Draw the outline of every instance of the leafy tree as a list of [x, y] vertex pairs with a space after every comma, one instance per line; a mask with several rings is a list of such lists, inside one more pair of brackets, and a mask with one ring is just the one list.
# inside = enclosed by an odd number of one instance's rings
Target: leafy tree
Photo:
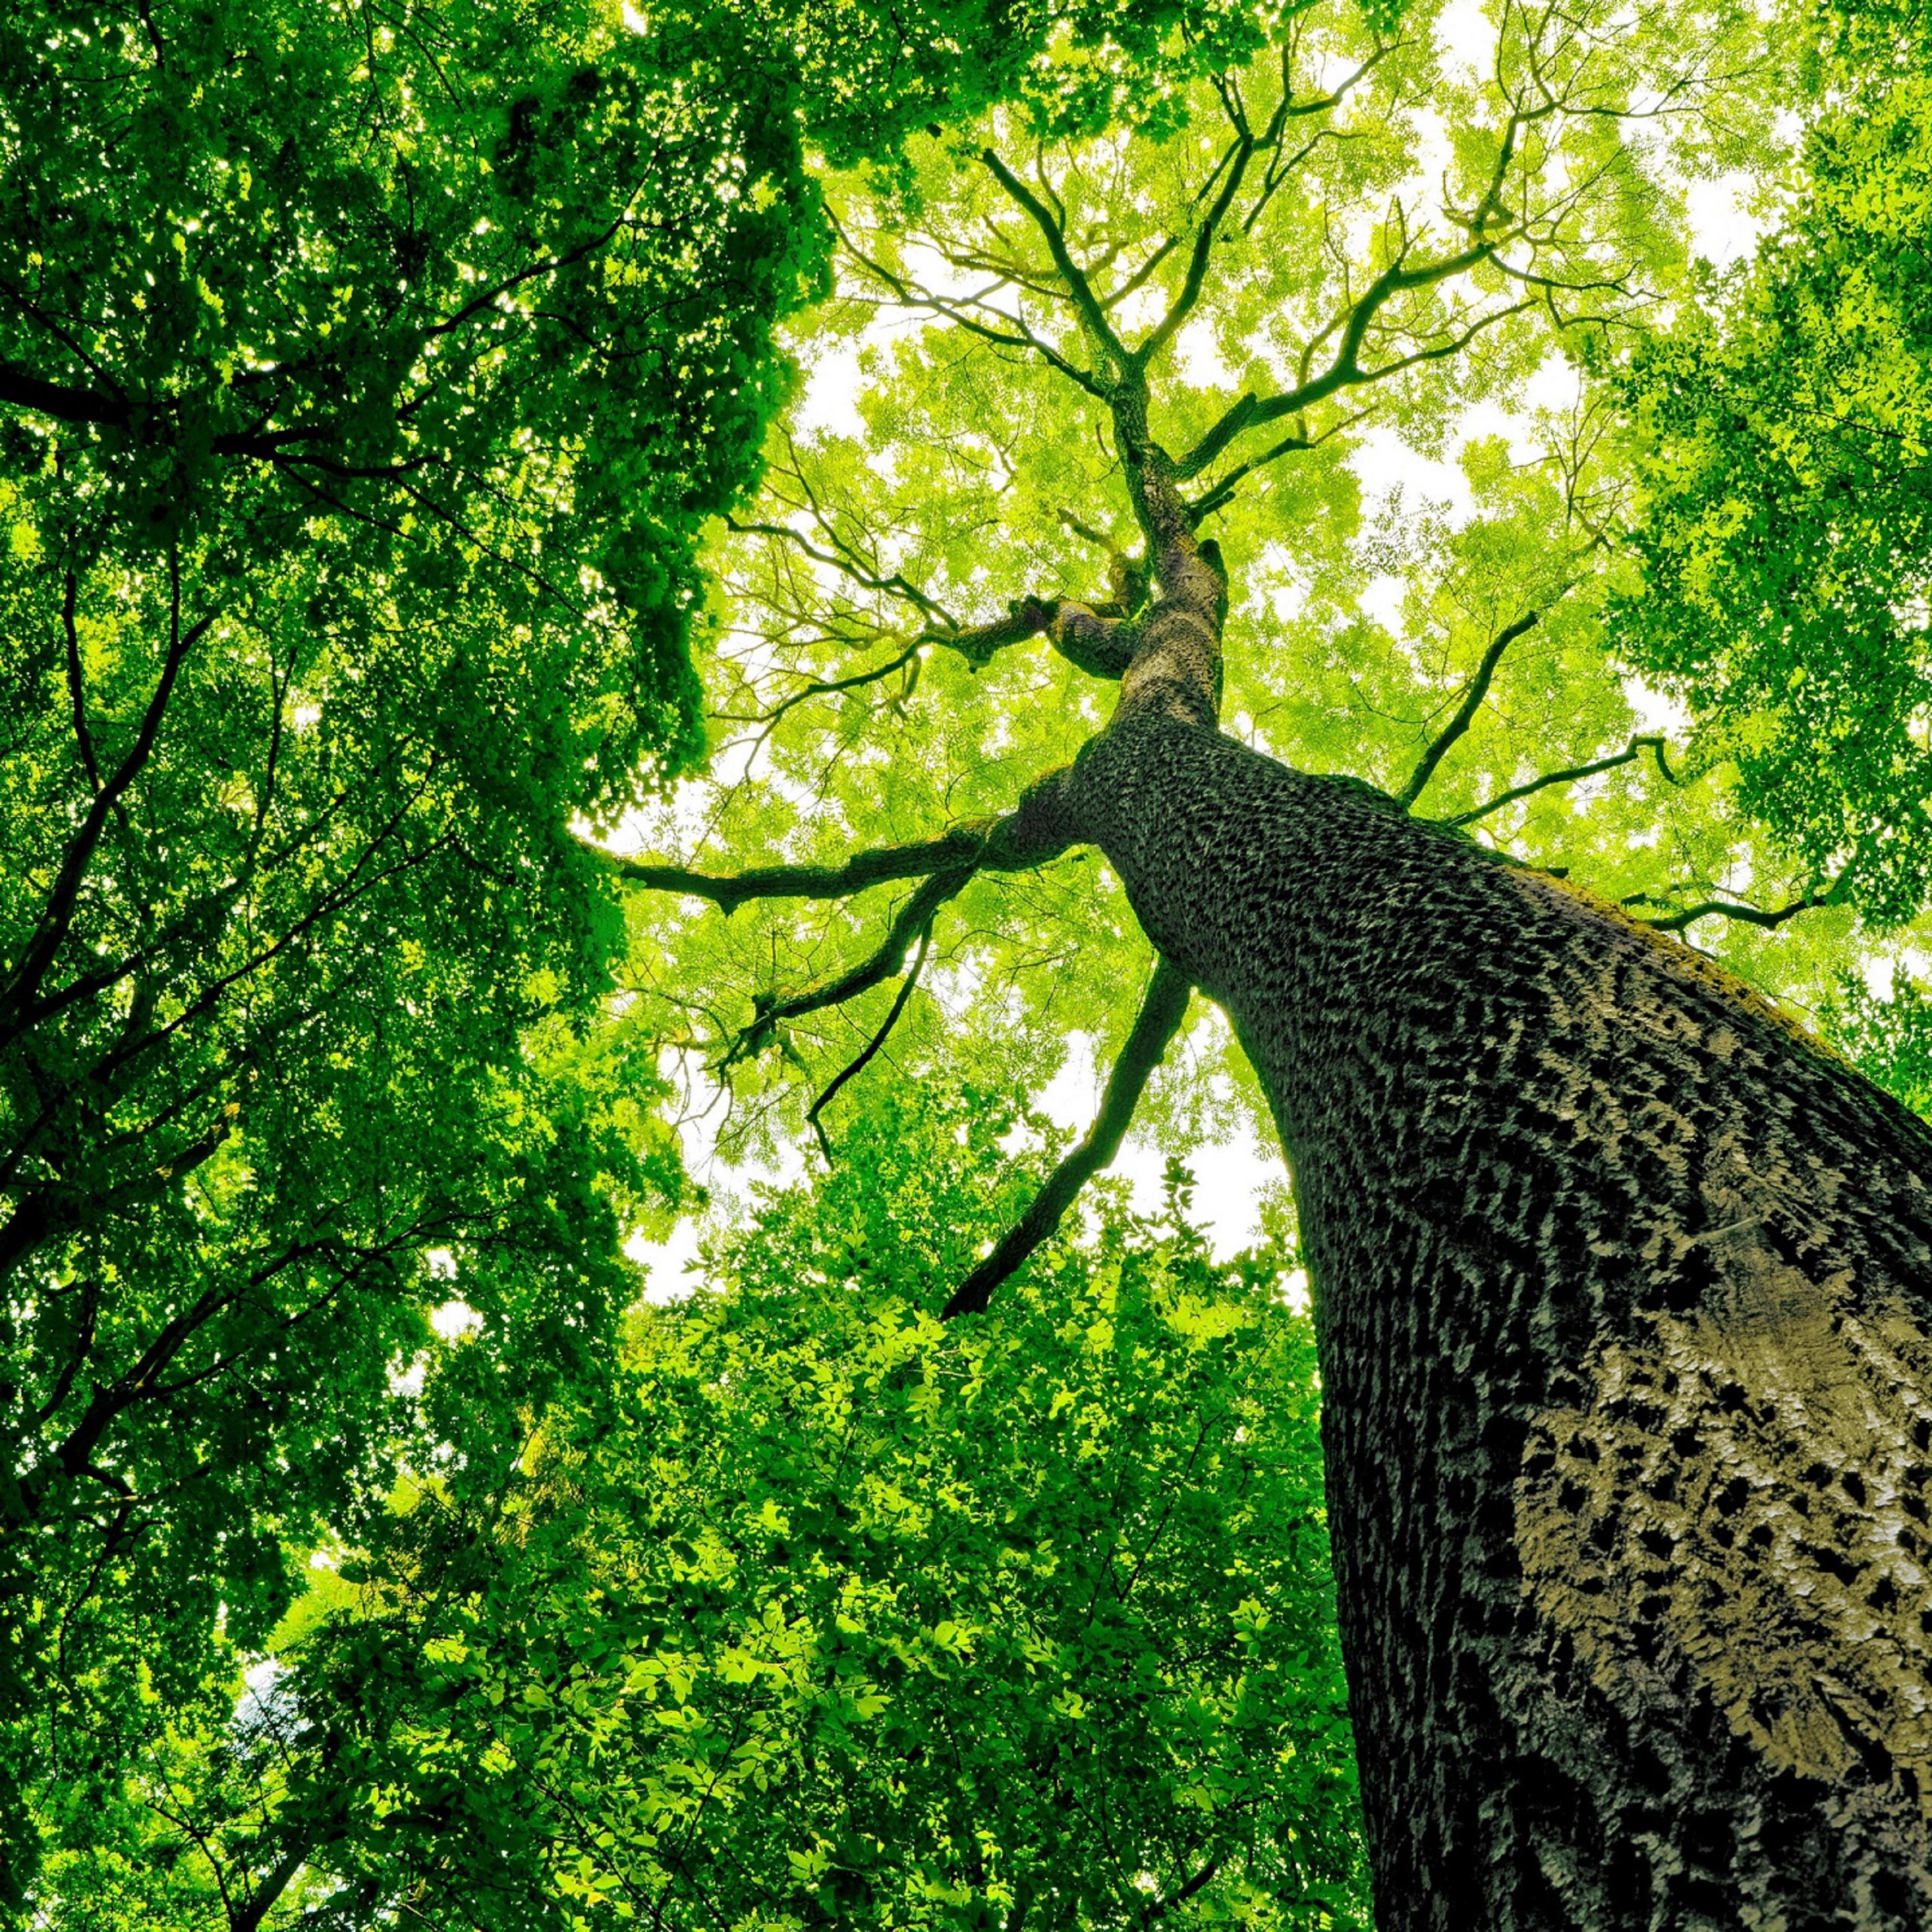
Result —
[[[1739, 715], [1722, 690], [1687, 747], [1642, 728], [1603, 631], [1628, 484], [1609, 405], [1597, 388], [1460, 448], [1472, 515], [1395, 501], [1366, 524], [1344, 454], [1373, 430], [1442, 452], [1461, 412], [1556, 390], [1552, 348], [1596, 368], [1688, 295], [1671, 167], [1730, 165], [1766, 96], [1752, 22], [1713, 11], [1552, 16], [1505, 8], [1480, 75], [1457, 70], [1417, 16], [1388, 32], [1337, 14], [1298, 16], [1267, 59], [1196, 82], [1172, 139], [1047, 141], [1008, 116], [911, 150], [910, 178], [831, 184], [844, 318], [866, 377], [849, 418], [781, 429], [763, 502], [719, 538], [725, 642], [708, 668], [720, 734], [742, 734], [715, 791], [634, 823], [633, 942], [622, 1032], [675, 1044], [730, 1081], [734, 1144], [754, 1149], [814, 1126], [835, 1161], [854, 1085], [888, 1065], [1046, 1064], [1070, 1024], [1120, 1049], [1095, 1129], [992, 1254], [948, 1282], [939, 1310], [996, 1324], [1030, 1246], [1114, 1146], [1199, 988], [1225, 1010], [1288, 1154], [1319, 1315], [1330, 1519], [1379, 1919], [1385, 1926], [1918, 1925], [1928, 1910], [1918, 1525], [1889, 1504], [1922, 1483], [1929, 1161], [1922, 1126], [1676, 933], [1815, 1003], [1844, 966], [1854, 905], [1895, 919], [1920, 902], [1838, 884], [1730, 758]], [[1174, 1079], [1167, 1126], [1183, 1138], [1202, 1110]]]
[[[688, 656], [699, 526], [746, 489], [789, 374], [773, 323], [820, 286], [826, 243], [802, 143], [886, 154], [904, 125], [984, 103], [1078, 16], [1040, 10], [987, 66], [956, 59], [989, 25], [970, 7], [920, 14], [654, 6], [642, 32], [603, 0], [329, 6], [30, 0], [0, 21], [0, 788], [1, 1388], [10, 1451], [1, 1486], [0, 1905], [20, 1904], [34, 1856], [22, 1792], [51, 1778], [55, 1810], [82, 1832], [136, 1736], [225, 1696], [232, 1648], [261, 1642], [324, 1526], [350, 1534], [424, 1438], [398, 1376], [430, 1342], [427, 1312], [458, 1295], [483, 1321], [475, 1395], [503, 1415], [586, 1368], [630, 1287], [616, 1246], [627, 1225], [676, 1191], [675, 1154], [644, 1117], [648, 1068], [616, 1092], [538, 1071], [524, 1036], [592, 1010], [620, 931], [606, 881], [567, 828], [608, 820], [689, 766], [703, 745]], [[1145, 67], [1153, 29], [1109, 9], [1123, 38], [1065, 105], [1089, 117]], [[1238, 14], [1182, 8], [1161, 17], [1201, 39], [1252, 32]], [[868, 79], [884, 63], [908, 71], [890, 112]]]
[[1619, 611], [1618, 640], [1637, 663], [1672, 678], [1714, 721], [1710, 752], [1736, 763], [1742, 802], [1808, 862], [1815, 896], [1850, 896], [1892, 920], [1916, 913], [1927, 895], [1928, 759], [1928, 538], [1924, 448], [1932, 416], [1926, 380], [1932, 316], [1925, 244], [1932, 209], [1928, 76], [1923, 22], [1910, 10], [1852, 7], [1827, 10], [1815, 82], [1820, 100], [1784, 224], [1753, 261], [1706, 284], [1676, 329], [1646, 342], [1621, 374], [1620, 387], [1634, 421], [1646, 509], [1636, 547], [1644, 574]]
[[1058, 1244], [997, 1329], [938, 1323], [924, 1306], [1010, 1212], [1042, 1160], [1002, 1150], [1028, 1124], [992, 1096], [884, 1095], [850, 1136], [850, 1162], [816, 1187], [777, 1192], [709, 1254], [705, 1286], [684, 1304], [640, 1310], [615, 1382], [590, 1403], [555, 1403], [512, 1467], [470, 1460], [407, 1495], [333, 1588], [335, 1615], [284, 1648], [285, 1670], [229, 1732], [153, 1755], [135, 1785], [148, 1802], [132, 1847], [104, 1832], [52, 1874], [76, 1925], [102, 1898], [190, 1924], [238, 1924], [308, 1904], [309, 1919], [366, 1924], [392, 1910], [449, 1924], [1144, 1924], [1171, 1914], [1279, 1926], [1359, 1924], [1366, 1902], [1322, 1505], [1312, 1329], [1278, 1297], [1288, 1256], [1262, 1252], [1217, 1268], [1180, 1215], [1138, 1221], [1111, 1199], [1091, 1240]]
[[[341, 701], [400, 704], [425, 650], [536, 663], [530, 572], [580, 535], [593, 638], [632, 666], [581, 709], [534, 671], [416, 728], [445, 760], [422, 775], [433, 808], [514, 863], [426, 886], [401, 924], [342, 923], [384, 974], [424, 950], [452, 1025], [476, 1028], [475, 1138], [429, 1142], [375, 1107], [297, 1102], [281, 1146], [326, 1148], [338, 1117], [373, 1152], [355, 1171], [401, 1272], [354, 1360], [360, 1460], [278, 1495], [262, 1568], [281, 1583], [233, 1594], [244, 1645], [330, 1520], [372, 1567], [322, 1629], [290, 1653], [286, 1693], [268, 1688], [232, 1728], [213, 1584], [179, 1623], [134, 1635], [184, 1660], [155, 1704], [118, 1673], [134, 1608], [46, 1708], [71, 1752], [46, 1789], [62, 1814], [62, 1910], [520, 1920], [650, 1872], [652, 1766], [740, 1774], [705, 1726], [748, 1712], [784, 1795], [779, 1823], [803, 1840], [748, 1877], [728, 1865], [764, 1815], [746, 1804], [693, 1916], [904, 1915], [929, 1880], [966, 1916], [1025, 1916], [951, 1787], [811, 1754], [820, 1706], [701, 1652], [684, 1754], [600, 1713], [639, 1696], [592, 1654], [596, 1588], [666, 1624], [773, 1600], [769, 1567], [706, 1570], [630, 1528], [662, 1503], [598, 1486], [622, 1469], [638, 1492], [646, 1426], [595, 1365], [625, 1218], [673, 1183], [642, 1112], [662, 1051], [726, 1076], [728, 1146], [769, 1151], [807, 1130], [866, 1192], [866, 1084], [896, 1069], [984, 1090], [1041, 1077], [1070, 1028], [1120, 1053], [1094, 1128], [983, 1255], [938, 1243], [905, 1306], [860, 1336], [808, 1279], [648, 1328], [639, 1343], [672, 1432], [710, 1427], [742, 1375], [793, 1439], [802, 1361], [836, 1388], [886, 1364], [1046, 1359], [1055, 1275], [1028, 1262], [1116, 1147], [1145, 1090], [1182, 1144], [1244, 1103], [1264, 1107], [1293, 1166], [1302, 1248], [1315, 1278], [1330, 1519], [1376, 1901], [1385, 1925], [1918, 1925], [1931, 1767], [1919, 1708], [1927, 1152], [1922, 1130], [1673, 932], [1814, 1005], [1838, 986], [1856, 921], [1915, 914], [1916, 862], [1890, 831], [1874, 772], [1807, 740], [1793, 788], [1752, 761], [1751, 676], [1726, 682], [1690, 650], [1728, 649], [1724, 625], [1658, 619], [1670, 552], [1666, 463], [1639, 466], [1651, 596], [1614, 568], [1631, 447], [1596, 370], [1694, 295], [1682, 249], [1678, 175], [1761, 163], [1787, 89], [1753, 9], [1498, 8], [1485, 57], [1464, 67], [1426, 10], [710, 15], [623, 40], [598, 16], [554, 89], [502, 98], [480, 193], [493, 210], [527, 134], [602, 160], [632, 138], [647, 102], [718, 164], [643, 200], [622, 273], [591, 283], [680, 338], [604, 497], [601, 412], [581, 445], [538, 434], [544, 382], [634, 341], [576, 302], [578, 262], [466, 314], [486, 391], [500, 373], [507, 472], [371, 536], [354, 514], [461, 484], [466, 400], [432, 446], [290, 379], [286, 418], [236, 421], [202, 383], [206, 460], [117, 454], [175, 430], [165, 385], [69, 428], [113, 504], [116, 576], [74, 568], [70, 634], [63, 530], [22, 514], [20, 608], [45, 620], [20, 832], [50, 843], [22, 930], [56, 902], [70, 827], [141, 849], [116, 815], [117, 766], [76, 730], [112, 688], [144, 610], [160, 664], [116, 701], [131, 744], [151, 692], [194, 689], [231, 506], [203, 506], [207, 476], [271, 526], [322, 435], [270, 452], [223, 439], [354, 428], [384, 472], [250, 548], [275, 634], [313, 646], [332, 542], [380, 568], [347, 570]], [[1170, 1806], [1144, 1819], [1153, 1893], [1177, 1916], [1251, 1916], [1346, 1857], [1281, 1864], [1284, 1828], [1346, 1850], [1292, 1775], [1285, 1810], [1185, 1900], [1192, 1865]], [[228, 1237], [176, 1188], [199, 1143], [166, 1092], [131, 1129], [76, 1118], [69, 1162], [121, 1158], [224, 1259]], [[752, 442], [784, 398], [772, 312], [824, 284], [811, 220], [821, 194], [838, 238], [821, 369], [854, 365], [857, 406], [827, 428], [824, 380]], [[39, 1399], [96, 1353], [80, 1270], [32, 1275]], [[418, 998], [400, 978], [373, 988], [362, 1034], [297, 1004], [332, 1081], [369, 1078]], [[91, 961], [130, 956], [148, 898], [132, 884], [68, 950], [104, 1041], [140, 1007]], [[1457, 458], [1462, 508], [1394, 491], [1365, 505], [1362, 453]], [[192, 1170], [264, 1199], [260, 1102], [209, 1084], [238, 1126]], [[1701, 707], [1687, 745], [1640, 718], [1605, 624]], [[761, 1421], [720, 1476], [712, 1519], [763, 1558]], [[454, 1294], [483, 1317], [478, 1336], [429, 1352], [419, 1411], [386, 1371], [426, 1342], [423, 1308]], [[1067, 1923], [1120, 1914], [1118, 1868], [1055, 1844]], [[903, 1642], [950, 1553], [928, 1540], [861, 1634]], [[263, 757], [182, 766], [182, 796], [260, 814]], [[683, 642], [698, 647], [716, 777], [659, 800], [694, 744]], [[349, 873], [328, 834], [353, 820], [325, 776], [299, 849]], [[380, 718], [351, 736], [369, 768], [419, 741]], [[573, 813], [660, 856], [617, 859], [560, 830]], [[446, 1094], [426, 1024], [401, 1106]], [[154, 1432], [184, 1484], [236, 1463]], [[32, 475], [55, 503], [82, 458], [56, 440]], [[706, 512], [716, 585], [700, 620], [688, 548]], [[1123, 1706], [1122, 1750], [1170, 1750], [1146, 1708]], [[596, 876], [628, 878], [620, 963]], [[1149, 1626], [1141, 1654], [1184, 1675], [1188, 1652]], [[92, 371], [16, 374], [115, 401]], [[179, 735], [152, 736], [136, 776], [157, 783]], [[1187, 1031], [1191, 987], [1232, 1020]], [[1023, 1782], [1016, 1832], [1054, 1822]]]

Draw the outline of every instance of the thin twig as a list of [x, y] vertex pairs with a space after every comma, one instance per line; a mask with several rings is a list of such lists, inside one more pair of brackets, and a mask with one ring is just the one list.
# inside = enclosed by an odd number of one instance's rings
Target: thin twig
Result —
[[824, 1108], [878, 1053], [899, 1018], [920, 976], [927, 956], [932, 929], [932, 921], [928, 919], [922, 932], [915, 958], [883, 1023], [860, 1054], [833, 1078], [814, 1101], [806, 1116], [829, 1164], [834, 1156], [819, 1118]]

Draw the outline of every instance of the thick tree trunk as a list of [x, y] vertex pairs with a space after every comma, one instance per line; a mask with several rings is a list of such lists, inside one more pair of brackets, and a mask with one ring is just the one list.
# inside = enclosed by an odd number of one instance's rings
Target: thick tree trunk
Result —
[[1063, 782], [1058, 806], [1111, 859], [1155, 944], [1232, 1016], [1270, 1100], [1293, 1169], [1321, 1327], [1331, 1528], [1382, 1932], [1926, 1928], [1932, 1925], [1932, 1598], [1928, 1590], [1932, 1432], [1932, 1135], [1695, 954], [1561, 886], [1401, 815], [1364, 788], [1295, 773], [1167, 709], [1129, 704]]

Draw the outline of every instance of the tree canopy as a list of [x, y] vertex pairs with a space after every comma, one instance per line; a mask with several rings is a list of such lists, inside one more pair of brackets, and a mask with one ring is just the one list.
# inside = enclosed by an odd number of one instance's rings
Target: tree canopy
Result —
[[[1129, 1122], [1181, 1154], [1262, 1112], [1232, 1032], [1156, 970], [1117, 880], [1078, 851], [1036, 865], [1010, 838], [1015, 808], [1100, 725], [1118, 627], [1147, 619], [1162, 535], [1142, 447], [1226, 584], [1226, 728], [1262, 750], [1580, 884], [1715, 955], [1923, 1107], [1927, 1026], [1906, 964], [1927, 904], [1923, 23], [1880, 9], [1773, 20], [1726, 0], [1555, 10], [1129, 6], [36, 4], [0, 22], [0, 404], [5, 896], [0, 902], [0, 1349], [14, 1456], [0, 1501], [4, 1900], [58, 1925], [556, 1924], [1350, 1923], [1366, 1912], [1322, 1536], [1310, 1332], [1278, 1296], [1299, 1261], [1285, 1193], [1250, 1256], [1215, 1262], [1183, 1211], [1054, 1224]], [[653, 1311], [623, 1244], [691, 1204], [678, 1126], [698, 1116], [726, 1156], [826, 1169], [715, 1234], [700, 1292]], [[1751, 260], [1714, 272], [1686, 240], [1691, 184], [1753, 182], [1770, 231]], [[1025, 1112], [1078, 1034], [1120, 1066], [1084, 1150]], [[997, 1328], [935, 1318], [1001, 1270]]]

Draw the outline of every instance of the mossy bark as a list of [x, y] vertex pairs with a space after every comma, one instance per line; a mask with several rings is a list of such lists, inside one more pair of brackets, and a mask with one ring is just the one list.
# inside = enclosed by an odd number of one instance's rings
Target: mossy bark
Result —
[[1331, 1527], [1382, 1932], [1673, 1932], [1932, 1926], [1932, 1138], [1917, 1120], [1698, 956], [1593, 901], [1405, 816], [1365, 788], [1296, 773], [1222, 736], [1195, 706], [1132, 700], [1060, 785], [1064, 828], [1102, 847], [1162, 953], [1231, 1013], [1269, 1097], [1293, 1171], [1321, 1328]]

